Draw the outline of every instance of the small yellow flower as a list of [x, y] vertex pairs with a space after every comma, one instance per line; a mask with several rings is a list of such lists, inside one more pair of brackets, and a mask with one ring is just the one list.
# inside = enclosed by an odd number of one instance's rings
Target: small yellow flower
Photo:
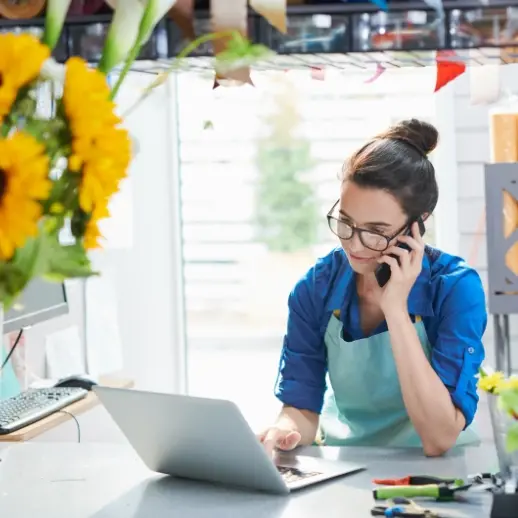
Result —
[[497, 392], [501, 384], [504, 382], [505, 378], [504, 374], [501, 372], [497, 372], [480, 377], [478, 381], [478, 388], [486, 392], [492, 393]]
[[20, 34], [8, 33], [0, 34], [0, 121], [8, 114], [16, 98], [20, 88], [27, 85], [32, 81], [38, 77], [43, 64], [50, 56], [50, 50], [47, 46], [42, 44], [35, 36], [24, 33]]
[[41, 201], [48, 199], [52, 185], [48, 177], [49, 167], [49, 159], [45, 152], [45, 147], [30, 135], [22, 132], [15, 132], [8, 138], [0, 140], [0, 259], [9, 260], [14, 254], [15, 250], [25, 244], [26, 239], [37, 234], [39, 220], [42, 214]]
[[508, 378], [503, 380], [498, 384], [497, 391], [500, 392], [504, 390], [511, 390], [515, 389], [518, 390], [518, 376], [512, 376]]

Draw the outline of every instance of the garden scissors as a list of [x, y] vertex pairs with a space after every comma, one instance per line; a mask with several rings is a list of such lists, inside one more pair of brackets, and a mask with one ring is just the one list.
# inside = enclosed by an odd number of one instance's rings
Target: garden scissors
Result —
[[390, 518], [447, 518], [443, 515], [440, 515], [428, 509], [426, 509], [418, 505], [414, 502], [405, 498], [395, 498], [388, 501], [386, 505], [379, 505], [372, 508], [371, 513], [372, 516], [382, 516]]

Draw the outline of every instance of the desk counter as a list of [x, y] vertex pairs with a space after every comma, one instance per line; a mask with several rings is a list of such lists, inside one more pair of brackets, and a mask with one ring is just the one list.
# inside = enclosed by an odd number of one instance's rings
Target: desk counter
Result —
[[[372, 496], [372, 479], [378, 477], [400, 477], [412, 474], [464, 477], [468, 474], [494, 469], [495, 456], [493, 447], [489, 445], [450, 452], [445, 458], [425, 459], [420, 451], [353, 448], [305, 448], [300, 453], [334, 459], [345, 459], [368, 466], [366, 471], [298, 491], [287, 497], [267, 495], [159, 476], [147, 470], [130, 447], [125, 444], [22, 443], [14, 445], [3, 452], [0, 464], [0, 516], [12, 516], [18, 518], [280, 518], [367, 518], [374, 503]], [[442, 510], [445, 515], [458, 518], [489, 518], [491, 501], [490, 495], [478, 492], [466, 492], [465, 501], [446, 504], [426, 503], [427, 507]]]

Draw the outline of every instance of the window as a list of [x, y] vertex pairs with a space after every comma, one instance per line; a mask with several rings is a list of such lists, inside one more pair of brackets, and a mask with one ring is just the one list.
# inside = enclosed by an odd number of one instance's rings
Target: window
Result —
[[[213, 78], [191, 73], [182, 74], [178, 80], [182, 207], [188, 355], [188, 381], [190, 394], [231, 399], [238, 404], [254, 427], [268, 425], [280, 407], [273, 394], [287, 311], [287, 297], [293, 285], [314, 261], [338, 244], [326, 226], [325, 215], [339, 195], [338, 173], [346, 156], [370, 137], [398, 119], [417, 117], [434, 122], [435, 106], [433, 95], [434, 69], [412, 69], [405, 71], [388, 71], [372, 84], [364, 83], [367, 76], [349, 72], [329, 74], [324, 81], [312, 80], [308, 71], [278, 72], [258, 72], [253, 75], [254, 87], [212, 89]], [[434, 224], [428, 224], [428, 242], [434, 242]]]

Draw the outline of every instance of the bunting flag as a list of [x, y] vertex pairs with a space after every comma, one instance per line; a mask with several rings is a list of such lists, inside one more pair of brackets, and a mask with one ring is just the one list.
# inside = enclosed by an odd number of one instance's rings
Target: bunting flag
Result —
[[280, 32], [285, 34], [287, 31], [287, 0], [250, 0], [250, 6], [255, 11], [262, 16], [274, 27]]
[[183, 38], [189, 41], [193, 41], [196, 37], [194, 26], [194, 0], [176, 0], [175, 4], [171, 8], [168, 13], [168, 17], [173, 21], [174, 21], [181, 31]]
[[380, 77], [385, 71], [386, 70], [384, 66], [380, 63], [378, 63], [374, 75], [369, 78], [370, 79], [365, 80], [365, 83], [372, 83]]
[[[238, 31], [243, 37], [247, 37], [247, 0], [234, 0], [230, 2], [227, 0], [212, 0], [210, 6], [212, 29], [213, 32]], [[246, 65], [228, 72], [224, 74], [216, 73], [213, 89], [223, 85], [227, 86], [247, 84], [253, 85], [250, 75], [250, 67]], [[227, 38], [223, 37], [213, 41], [213, 47], [215, 56], [226, 49], [231, 36]]]
[[486, 64], [482, 66], [470, 66], [469, 71], [470, 93], [470, 98], [471, 104], [488, 104], [496, 102], [500, 97], [501, 92], [500, 69], [500, 65], [496, 64]]
[[311, 77], [313, 80], [324, 81], [325, 79], [325, 69], [324, 69], [320, 67], [313, 67], [312, 65], [311, 70]]
[[437, 51], [436, 56], [436, 70], [437, 68], [436, 82], [434, 92], [438, 91], [443, 87], [464, 73], [466, 69], [465, 63], [456, 55], [454, 51], [448, 50], [444, 50], [442, 51]]

